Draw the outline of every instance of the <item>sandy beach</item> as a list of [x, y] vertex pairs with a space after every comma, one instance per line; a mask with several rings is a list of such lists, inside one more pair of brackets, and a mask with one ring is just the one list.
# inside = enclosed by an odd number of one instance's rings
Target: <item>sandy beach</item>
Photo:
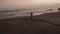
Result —
[[0, 34], [60, 34], [60, 12], [55, 12], [53, 13], [46, 13], [41, 15], [33, 16], [33, 22], [31, 21], [31, 17], [30, 16], [20, 17], [16, 17], [3, 19], [0, 19]]

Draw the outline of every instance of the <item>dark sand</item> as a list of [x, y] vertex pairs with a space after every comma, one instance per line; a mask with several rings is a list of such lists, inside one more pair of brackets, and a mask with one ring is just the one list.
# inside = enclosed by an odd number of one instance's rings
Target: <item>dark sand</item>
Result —
[[22, 17], [16, 17], [12, 18], [0, 19], [0, 34], [60, 34], [60, 12], [57, 12], [53, 13], [48, 13], [41, 15], [33, 16], [33, 22], [31, 21], [30, 16]]

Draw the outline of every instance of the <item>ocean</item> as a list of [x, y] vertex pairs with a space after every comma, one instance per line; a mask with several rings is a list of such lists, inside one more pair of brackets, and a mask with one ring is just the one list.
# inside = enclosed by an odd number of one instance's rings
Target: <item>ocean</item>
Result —
[[23, 11], [0, 11], [0, 19], [8, 18], [17, 17], [21, 16], [19, 17], [24, 16], [30, 16], [32, 11], [34, 17], [36, 15], [41, 15], [41, 14], [54, 12], [59, 12], [56, 10], [50, 10], [52, 11], [44, 10], [23, 10], [25, 11], [21, 10]]

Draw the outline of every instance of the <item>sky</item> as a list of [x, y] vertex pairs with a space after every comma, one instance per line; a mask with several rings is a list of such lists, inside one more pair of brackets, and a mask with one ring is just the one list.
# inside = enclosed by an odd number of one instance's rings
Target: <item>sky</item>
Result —
[[[0, 9], [28, 9], [28, 8], [47, 8], [47, 7], [54, 7], [54, 4], [56, 7], [60, 7], [60, 0], [0, 0]], [[56, 5], [57, 5], [57, 6]], [[58, 6], [59, 5], [59, 6]]]

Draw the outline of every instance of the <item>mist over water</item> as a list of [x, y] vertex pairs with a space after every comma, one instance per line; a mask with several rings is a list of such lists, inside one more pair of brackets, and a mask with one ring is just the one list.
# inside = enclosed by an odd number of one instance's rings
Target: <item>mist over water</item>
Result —
[[[51, 9], [58, 8], [60, 7], [60, 0], [0, 0], [0, 10], [8, 10], [8, 11], [0, 11], [0, 18], [7, 18], [20, 16], [30, 16], [30, 13], [33, 12], [33, 15], [40, 15], [45, 13], [56, 12], [58, 11], [54, 10], [53, 11], [43, 10], [44, 9], [53, 8]], [[12, 11], [9, 11], [9, 10], [14, 10], [12, 9], [17, 9], [20, 11], [14, 11], [16, 10]], [[28, 9], [26, 10], [20, 10], [18, 9]], [[28, 10], [29, 9], [31, 10]], [[33, 10], [34, 9], [36, 10]], [[38, 9], [38, 10], [37, 11], [37, 9]], [[40, 10], [39, 11], [39, 9], [40, 9]]]

